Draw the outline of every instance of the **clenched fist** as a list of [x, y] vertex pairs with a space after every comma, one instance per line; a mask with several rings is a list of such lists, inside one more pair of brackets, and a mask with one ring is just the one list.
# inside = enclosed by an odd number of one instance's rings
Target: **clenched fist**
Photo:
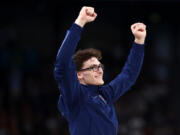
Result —
[[142, 44], [144, 44], [146, 35], [146, 25], [142, 23], [133, 23], [135, 24], [131, 25], [131, 30], [135, 38], [135, 43]]
[[79, 14], [79, 15], [75, 21], [75, 23], [82, 27], [87, 23], [90, 22], [94, 21], [97, 16], [97, 14], [95, 12], [93, 7], [88, 7], [84, 6], [84, 8], [83, 6]]

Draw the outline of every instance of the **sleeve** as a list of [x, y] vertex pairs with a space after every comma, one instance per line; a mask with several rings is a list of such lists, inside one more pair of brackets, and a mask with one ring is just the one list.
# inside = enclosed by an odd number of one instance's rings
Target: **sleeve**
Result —
[[56, 58], [54, 72], [54, 76], [57, 83], [60, 91], [60, 95], [58, 105], [58, 109], [60, 109], [62, 113], [66, 113], [70, 112], [74, 104], [77, 104], [80, 94], [80, 85], [77, 78], [76, 69], [75, 65], [72, 58], [75, 51], [77, 45], [80, 39], [81, 34], [83, 29], [79, 26], [74, 23], [73, 23], [70, 29], [68, 30], [64, 39], [59, 50], [58, 51]]
[[144, 46], [146, 45], [139, 45], [135, 43], [133, 43], [133, 45], [130, 51], [130, 53], [126, 62], [120, 74], [113, 80], [108, 84], [103, 86], [100, 91], [101, 91], [102, 94], [106, 99], [109, 103], [113, 103], [122, 95], [128, 90], [130, 89], [130, 88], [135, 82], [139, 74], [143, 63], [144, 55]]

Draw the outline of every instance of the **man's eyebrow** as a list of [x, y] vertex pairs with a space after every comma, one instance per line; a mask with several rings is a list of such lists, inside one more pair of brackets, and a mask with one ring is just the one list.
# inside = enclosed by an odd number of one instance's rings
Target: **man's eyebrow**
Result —
[[98, 66], [102, 64], [100, 63], [98, 64], [94, 64], [90, 66]]

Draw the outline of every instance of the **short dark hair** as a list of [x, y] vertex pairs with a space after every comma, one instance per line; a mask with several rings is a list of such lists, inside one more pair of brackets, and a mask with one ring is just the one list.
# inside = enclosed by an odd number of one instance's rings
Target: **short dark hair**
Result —
[[102, 56], [101, 55], [101, 51], [97, 50], [99, 49], [90, 48], [86, 48], [88, 49], [79, 50], [74, 54], [73, 58], [76, 68], [77, 71], [80, 71], [82, 67], [84, 62], [93, 57], [95, 57], [99, 60], [101, 60]]

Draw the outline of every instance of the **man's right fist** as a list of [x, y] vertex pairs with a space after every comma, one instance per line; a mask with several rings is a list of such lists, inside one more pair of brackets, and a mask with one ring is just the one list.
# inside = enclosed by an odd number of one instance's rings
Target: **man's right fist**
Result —
[[94, 21], [97, 16], [97, 14], [95, 12], [93, 7], [88, 7], [84, 6], [84, 8], [83, 6], [79, 14], [79, 15], [75, 21], [76, 24], [82, 27], [87, 23], [90, 22]]

